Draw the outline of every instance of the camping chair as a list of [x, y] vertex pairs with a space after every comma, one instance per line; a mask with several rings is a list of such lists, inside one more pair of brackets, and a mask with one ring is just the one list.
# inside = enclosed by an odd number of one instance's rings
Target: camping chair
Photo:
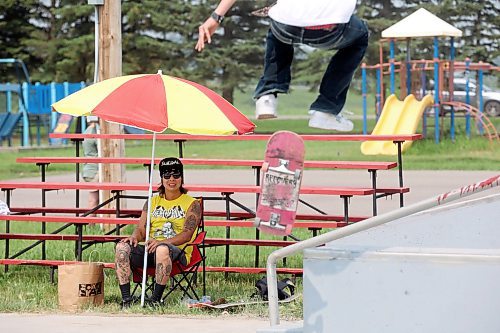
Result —
[[[163, 301], [173, 292], [179, 288], [183, 293], [182, 297], [186, 296], [193, 299], [199, 299], [195, 289], [197, 276], [200, 266], [202, 266], [202, 275], [203, 295], [206, 295], [205, 278], [205, 254], [204, 241], [206, 234], [204, 228], [203, 205], [202, 199], [198, 199], [201, 205], [201, 216], [200, 223], [197, 230], [197, 235], [193, 241], [185, 245], [181, 250], [181, 255], [189, 245], [193, 248], [190, 262], [185, 266], [181, 264], [175, 257], [172, 264], [172, 270], [170, 274], [171, 286], [166, 292], [162, 298]], [[147, 277], [146, 288], [146, 295], [149, 296], [152, 292], [155, 279], [155, 267], [149, 267], [146, 272]], [[142, 280], [143, 268], [132, 268], [132, 281], [136, 284], [132, 294], [134, 295], [142, 284]]]

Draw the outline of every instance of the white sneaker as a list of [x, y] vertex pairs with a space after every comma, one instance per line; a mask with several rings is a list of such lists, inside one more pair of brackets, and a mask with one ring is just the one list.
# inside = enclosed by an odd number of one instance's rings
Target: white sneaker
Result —
[[317, 128], [321, 129], [330, 130], [335, 130], [339, 131], [346, 132], [352, 131], [354, 127], [353, 123], [342, 115], [342, 112], [336, 115], [328, 113], [317, 111], [312, 110], [309, 112], [311, 115], [309, 122], [309, 127]]
[[277, 98], [272, 94], [268, 94], [270, 95], [266, 95], [259, 97], [256, 101], [256, 118], [259, 119], [267, 119], [276, 118], [277, 116]]

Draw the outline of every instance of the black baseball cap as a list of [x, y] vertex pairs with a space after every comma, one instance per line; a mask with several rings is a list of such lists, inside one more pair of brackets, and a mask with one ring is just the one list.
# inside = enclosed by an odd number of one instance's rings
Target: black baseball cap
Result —
[[183, 178], [183, 165], [181, 161], [177, 158], [173, 157], [168, 157], [160, 161], [159, 166], [159, 172], [162, 177], [164, 173], [169, 172], [180, 172], [180, 173]]

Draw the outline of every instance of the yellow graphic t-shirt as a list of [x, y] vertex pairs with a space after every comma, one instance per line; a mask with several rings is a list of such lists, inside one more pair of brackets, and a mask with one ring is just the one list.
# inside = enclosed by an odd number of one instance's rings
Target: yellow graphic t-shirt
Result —
[[[188, 195], [182, 194], [180, 197], [174, 200], [167, 200], [157, 195], [153, 196], [151, 202], [151, 225], [149, 237], [159, 240], [169, 239], [181, 233], [184, 228], [186, 212], [195, 199]], [[188, 264], [189, 263], [192, 251], [192, 246], [185, 248], [185, 253]], [[192, 241], [196, 237], [197, 231], [195, 230], [190, 241]], [[181, 244], [176, 246], [182, 249], [185, 244]]]

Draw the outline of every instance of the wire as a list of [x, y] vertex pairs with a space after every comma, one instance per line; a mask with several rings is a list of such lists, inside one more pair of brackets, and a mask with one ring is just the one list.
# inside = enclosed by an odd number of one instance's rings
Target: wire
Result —
[[94, 46], [95, 50], [94, 73], [94, 83], [97, 83], [98, 79], [99, 58], [99, 15], [98, 6], [94, 6], [95, 10], [95, 35]]

